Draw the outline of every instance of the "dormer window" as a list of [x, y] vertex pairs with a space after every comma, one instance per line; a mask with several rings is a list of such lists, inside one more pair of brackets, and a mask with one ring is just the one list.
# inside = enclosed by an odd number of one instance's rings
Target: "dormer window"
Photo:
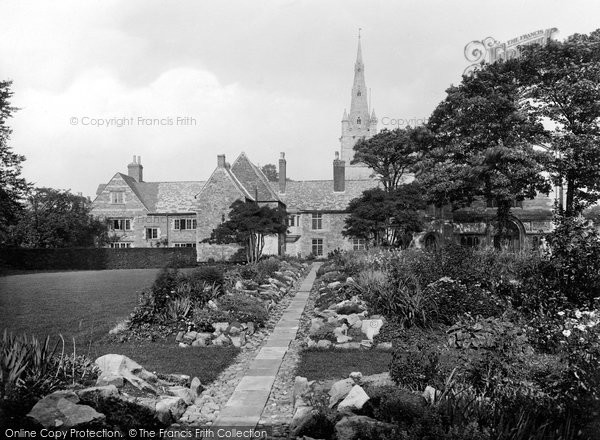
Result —
[[359, 124], [361, 124], [361, 119], [359, 116], [357, 119], [357, 124], [361, 125]]
[[362, 94], [360, 90], [357, 92], [357, 96], [361, 96]]

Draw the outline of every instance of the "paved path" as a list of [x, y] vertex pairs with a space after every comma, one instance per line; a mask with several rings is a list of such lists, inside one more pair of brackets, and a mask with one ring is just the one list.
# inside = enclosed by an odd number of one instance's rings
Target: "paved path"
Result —
[[213, 429], [235, 427], [242, 427], [246, 429], [252, 429], [256, 427], [267, 401], [283, 358], [287, 351], [291, 341], [295, 339], [299, 323], [299, 319], [305, 307], [319, 264], [313, 264], [312, 269], [302, 283], [298, 291], [264, 345], [259, 351], [256, 357], [251, 363], [247, 374], [243, 377], [212, 426]]

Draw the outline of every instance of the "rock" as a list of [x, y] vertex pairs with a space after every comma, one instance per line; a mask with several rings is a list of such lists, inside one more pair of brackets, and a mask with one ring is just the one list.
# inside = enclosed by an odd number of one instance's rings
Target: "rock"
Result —
[[365, 340], [361, 340], [360, 344], [361, 348], [365, 348], [369, 349], [372, 348], [373, 344], [373, 342], [367, 339]]
[[337, 343], [342, 344], [346, 343], [352, 340], [352, 338], [348, 336], [342, 334], [337, 336]]
[[218, 310], [218, 306], [213, 300], [209, 300], [207, 304], [208, 308], [212, 310]]
[[161, 398], [156, 404], [156, 418], [163, 423], [168, 424], [179, 419], [184, 413], [187, 407], [184, 400], [180, 397], [161, 396]]
[[177, 345], [181, 348], [188, 348], [189, 346], [189, 345], [183, 342], [181, 342]]
[[244, 286], [241, 280], [237, 280], [234, 287], [236, 290], [243, 290], [244, 288]]
[[346, 320], [347, 321], [349, 326], [352, 327], [359, 321], [361, 321], [359, 316], [355, 313], [352, 314], [343, 316]]
[[342, 284], [340, 281], [336, 281], [329, 283], [327, 286], [328, 289], [334, 290], [339, 288]]
[[121, 376], [125, 380], [140, 390], [147, 391], [157, 394], [159, 393], [153, 384], [157, 382], [157, 377], [129, 358], [125, 356], [116, 354], [107, 354], [96, 359], [95, 362], [101, 370], [100, 378], [104, 377], [113, 378], [117, 376]]
[[349, 378], [353, 380], [356, 383], [360, 383], [362, 379], [363, 376], [361, 372], [352, 372], [349, 374]]
[[66, 392], [60, 391], [51, 394], [38, 401], [26, 416], [46, 428], [60, 428], [63, 430], [94, 422], [100, 422], [105, 420], [105, 416], [95, 410], [91, 406], [76, 404], [80, 400], [75, 393], [70, 391]]
[[346, 283], [350, 284], [351, 283], [355, 283], [355, 280], [351, 277], [347, 277], [346, 279]]
[[328, 323], [336, 325], [338, 324], [339, 320], [337, 316], [330, 316], [327, 320]]
[[122, 376], [110, 375], [103, 375], [99, 376], [96, 382], [96, 386], [102, 387], [101, 386], [113, 385], [117, 387], [117, 388], [121, 388], [123, 387], [125, 382], [123, 377]]
[[295, 408], [297, 399], [302, 398], [309, 393], [314, 382], [315, 381], [308, 381], [308, 379], [300, 376], [296, 376], [294, 382], [292, 397], [292, 404]]
[[383, 325], [383, 319], [368, 319], [362, 321], [361, 331], [366, 335], [368, 339], [372, 341], [374, 336], [378, 335], [380, 330]]
[[434, 404], [439, 395], [441, 395], [441, 391], [438, 390], [433, 387], [427, 385], [422, 395], [425, 400], [426, 400], [428, 404]]
[[389, 372], [386, 372], [362, 377], [361, 384], [364, 386], [374, 387], [387, 386], [393, 386], [394, 384], [390, 376]]
[[153, 414], [156, 410], [156, 406], [157, 400], [153, 398], [141, 397], [139, 397], [135, 399], [135, 403], [140, 406], [147, 408], [152, 411]]
[[213, 335], [212, 333], [204, 332], [198, 332], [196, 338], [196, 340], [206, 340], [204, 341], [211, 339]]
[[184, 340], [194, 341], [196, 338], [198, 334], [198, 332], [194, 331], [190, 331], [186, 333], [185, 334], [183, 337]]
[[229, 338], [226, 336], [222, 334], [218, 334], [220, 335], [218, 336], [212, 341], [214, 345], [220, 346], [227, 345], [231, 342]]
[[189, 388], [181, 386], [172, 386], [167, 389], [168, 392], [174, 396], [179, 397], [184, 400], [186, 406], [191, 405], [195, 398], [197, 398], [193, 394]]
[[185, 332], [181, 331], [179, 331], [175, 339], [176, 342], [182, 342]]
[[299, 406], [295, 411], [292, 420], [290, 424], [290, 435], [293, 439], [304, 430], [307, 425], [308, 425], [315, 415], [312, 406]]
[[198, 377], [194, 377], [191, 382], [190, 386], [190, 390], [194, 398], [199, 397], [204, 389], [199, 378]]
[[322, 339], [324, 340], [319, 340], [317, 343], [317, 348], [325, 349], [329, 349], [332, 345], [332, 342], [328, 340]]
[[314, 335], [319, 329], [323, 327], [324, 323], [324, 319], [322, 318], [314, 318], [312, 319], [311, 320], [311, 325], [309, 329], [309, 335]]
[[218, 335], [226, 331], [229, 326], [229, 323], [227, 322], [215, 322], [217, 323], [212, 323], [212, 325], [215, 330], [214, 335]]
[[355, 384], [354, 380], [348, 378], [335, 382], [329, 392], [330, 400], [329, 408], [333, 408], [338, 402], [346, 397]]
[[307, 348], [313, 348], [317, 347], [318, 343], [313, 340], [307, 337], [305, 341], [307, 345]]
[[361, 321], [359, 316], [359, 319], [353, 324], [352, 324], [351, 328], [359, 329], [362, 328], [362, 319]]
[[241, 348], [245, 343], [245, 337], [244, 333], [242, 333], [238, 336], [229, 336], [231, 343], [234, 347]]
[[191, 343], [192, 347], [195, 347], [206, 346], [206, 340], [204, 339], [196, 339]]
[[393, 435], [398, 426], [392, 424], [381, 422], [366, 416], [359, 416], [355, 415], [342, 418], [335, 426], [336, 436], [337, 440], [358, 440], [363, 438], [365, 432], [367, 432], [372, 436], [377, 436], [377, 438], [394, 438]]
[[246, 323], [247, 330], [247, 334], [250, 335], [254, 334], [255, 332], [255, 326], [254, 322], [250, 322], [252, 321]]
[[390, 350], [394, 347], [393, 346], [392, 342], [382, 342], [378, 344], [376, 348], [386, 350]]
[[99, 398], [105, 399], [111, 397], [115, 397], [119, 395], [119, 391], [115, 385], [107, 385], [103, 386], [99, 386], [87, 388], [77, 391], [76, 393], [80, 399], [84, 401], [88, 401], [93, 400]]
[[353, 410], [360, 410], [369, 399], [369, 397], [366, 393], [361, 386], [355, 384], [346, 397], [340, 402], [338, 406], [338, 410], [341, 411], [346, 409]]
[[346, 343], [335, 344], [335, 348], [342, 349], [360, 349], [360, 343], [356, 342], [344, 342]]

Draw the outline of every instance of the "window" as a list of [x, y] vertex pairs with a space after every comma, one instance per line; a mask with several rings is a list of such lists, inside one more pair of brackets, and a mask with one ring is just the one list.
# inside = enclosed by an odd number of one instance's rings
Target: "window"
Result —
[[312, 216], [312, 229], [322, 229], [322, 213], [313, 213]]
[[366, 243], [365, 239], [355, 238], [352, 240], [353, 250], [365, 250], [366, 248]]
[[[495, 199], [488, 199], [487, 202], [487, 207], [490, 208], [496, 208], [498, 207], [497, 200]], [[521, 201], [514, 199], [516, 200], [512, 200], [511, 207], [516, 208], [523, 208], [523, 201]]]
[[361, 123], [361, 119], [359, 116], [357, 119], [357, 124], [360, 125]]
[[158, 228], [146, 228], [146, 239], [157, 239], [158, 237]]
[[195, 219], [175, 219], [174, 222], [174, 229], [177, 230], [185, 230], [196, 229], [197, 224], [197, 220]]
[[462, 246], [471, 247], [478, 247], [480, 244], [480, 239], [478, 236], [464, 235], [462, 236], [461, 237], [461, 244]]
[[110, 243], [110, 247], [113, 248], [131, 248], [131, 243], [117, 242], [113, 243]]
[[357, 96], [361, 96], [361, 94], [362, 94], [360, 90], [358, 90], [357, 95]]
[[191, 247], [195, 248], [196, 247], [196, 243], [174, 243], [174, 247], [179, 248], [187, 247], [191, 248]]
[[131, 220], [129, 219], [112, 219], [110, 220], [109, 221], [109, 228], [112, 230], [127, 230], [127, 231], [131, 230]]
[[124, 192], [122, 191], [112, 191], [114, 192], [110, 192], [111, 203], [114, 204], [123, 204], [124, 202]]
[[316, 256], [322, 256], [323, 254], [323, 239], [312, 239], [312, 254]]
[[300, 226], [300, 216], [298, 215], [289, 215], [287, 219], [287, 226], [290, 227], [296, 227]]

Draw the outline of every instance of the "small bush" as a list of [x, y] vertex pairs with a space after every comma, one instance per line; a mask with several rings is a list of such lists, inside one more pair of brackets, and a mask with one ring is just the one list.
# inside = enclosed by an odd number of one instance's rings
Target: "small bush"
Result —
[[207, 332], [212, 332], [215, 330], [212, 324], [218, 322], [230, 322], [233, 320], [231, 315], [227, 312], [222, 310], [216, 310], [200, 308], [195, 308], [193, 314], [193, 322], [195, 327], [198, 331]]
[[316, 331], [311, 334], [311, 339], [316, 341], [323, 340], [328, 340], [332, 342], [337, 342], [337, 338], [334, 333], [334, 329], [337, 327], [330, 323], [324, 323], [323, 326]]
[[423, 416], [426, 404], [425, 400], [419, 395], [404, 389], [393, 386], [379, 386], [369, 388], [369, 394], [372, 403], [376, 409], [374, 413], [375, 417], [379, 420], [391, 423], [410, 425]]
[[275, 272], [279, 271], [281, 264], [279, 260], [274, 257], [269, 257], [271, 258], [262, 259], [256, 263], [257, 278], [254, 280], [260, 283], [261, 282], [268, 280], [269, 277], [272, 277]]
[[218, 300], [219, 309], [228, 313], [234, 319], [241, 322], [254, 322], [256, 325], [263, 326], [268, 319], [268, 311], [264, 304], [261, 300], [248, 295], [237, 293], [233, 293], [220, 297]]
[[200, 282], [210, 286], [215, 286], [222, 290], [225, 280], [223, 272], [219, 268], [212, 266], [203, 266], [195, 269], [188, 275], [188, 280], [195, 282]]

